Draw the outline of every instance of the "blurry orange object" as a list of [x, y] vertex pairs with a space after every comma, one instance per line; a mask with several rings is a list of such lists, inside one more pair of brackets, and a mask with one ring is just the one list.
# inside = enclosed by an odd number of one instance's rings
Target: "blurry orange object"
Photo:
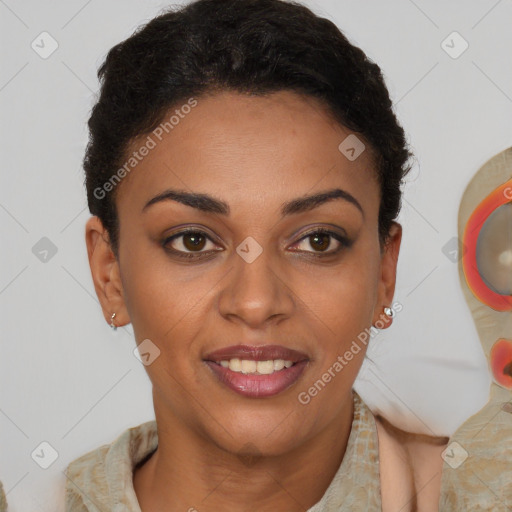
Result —
[[465, 250], [463, 251], [462, 260], [464, 273], [469, 287], [475, 296], [482, 302], [498, 311], [512, 311], [512, 296], [500, 294], [489, 288], [482, 278], [478, 269], [476, 257], [476, 251], [478, 238], [483, 225], [490, 215], [499, 207], [512, 201], [512, 178], [497, 188], [478, 204], [468, 221], [464, 233], [463, 242]]
[[499, 339], [492, 347], [490, 355], [490, 362], [493, 375], [497, 383], [508, 389], [512, 389], [512, 340], [503, 339]]

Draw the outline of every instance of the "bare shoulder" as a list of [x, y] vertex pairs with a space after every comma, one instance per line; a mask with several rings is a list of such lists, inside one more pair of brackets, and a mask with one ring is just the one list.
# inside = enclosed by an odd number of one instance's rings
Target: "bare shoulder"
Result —
[[395, 426], [378, 414], [375, 418], [378, 433], [382, 504], [383, 512], [400, 509], [405, 511], [437, 512], [440, 492], [443, 461], [441, 454], [448, 442], [448, 437], [438, 437], [404, 431]]

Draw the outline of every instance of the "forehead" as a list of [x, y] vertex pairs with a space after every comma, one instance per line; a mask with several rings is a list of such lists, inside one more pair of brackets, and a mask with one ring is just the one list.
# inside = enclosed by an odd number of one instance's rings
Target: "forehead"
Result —
[[249, 201], [264, 207], [313, 191], [338, 186], [357, 196], [371, 208], [371, 202], [378, 201], [379, 192], [373, 160], [367, 146], [357, 158], [349, 159], [340, 149], [347, 137], [355, 137], [349, 130], [337, 123], [322, 104], [314, 98], [287, 91], [281, 91], [263, 96], [253, 96], [232, 92], [223, 92], [187, 100], [169, 110], [161, 124], [153, 131], [140, 137], [132, 143], [126, 157], [138, 153], [137, 160], [119, 186], [117, 201], [119, 215], [124, 208], [140, 210], [149, 199], [160, 193], [167, 187], [212, 194], [225, 199], [231, 204], [243, 206]]

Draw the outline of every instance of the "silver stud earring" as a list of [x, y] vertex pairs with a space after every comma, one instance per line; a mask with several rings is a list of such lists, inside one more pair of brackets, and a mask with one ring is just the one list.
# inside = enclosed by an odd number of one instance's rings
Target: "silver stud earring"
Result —
[[111, 316], [111, 321], [110, 326], [114, 331], [117, 330], [117, 326], [115, 326], [114, 321], [114, 319], [116, 315], [115, 311]]
[[384, 307], [384, 311], [385, 315], [389, 317], [389, 318], [393, 318], [395, 315], [395, 311], [388, 307]]

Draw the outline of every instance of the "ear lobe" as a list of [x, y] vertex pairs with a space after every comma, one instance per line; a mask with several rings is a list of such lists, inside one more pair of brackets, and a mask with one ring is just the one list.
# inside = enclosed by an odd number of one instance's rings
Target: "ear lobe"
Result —
[[86, 224], [85, 235], [89, 264], [94, 286], [106, 321], [110, 325], [112, 313], [116, 313], [116, 326], [124, 325], [130, 322], [123, 296], [123, 289], [119, 271], [119, 264], [112, 251], [108, 234], [101, 221], [97, 216], [89, 218]]
[[393, 222], [391, 226], [388, 239], [382, 251], [379, 280], [377, 302], [375, 308], [373, 322], [374, 323], [381, 317], [384, 307], [390, 307], [392, 303], [395, 289], [396, 281], [397, 265], [402, 236], [402, 228], [399, 223]]

